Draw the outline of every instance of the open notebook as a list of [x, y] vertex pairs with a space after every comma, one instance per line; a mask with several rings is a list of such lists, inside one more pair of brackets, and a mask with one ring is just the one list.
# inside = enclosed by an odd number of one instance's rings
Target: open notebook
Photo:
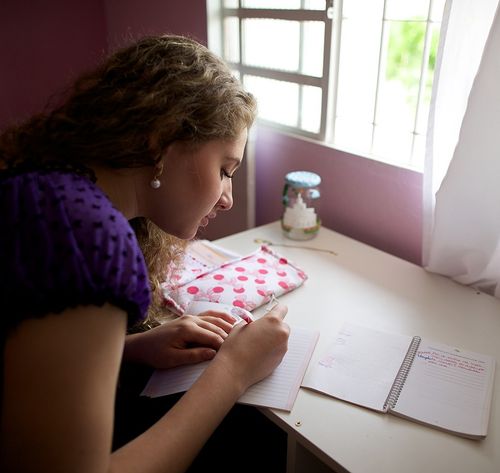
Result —
[[[319, 335], [318, 331], [296, 327], [291, 327], [288, 345], [288, 350], [280, 364], [270, 376], [250, 387], [238, 401], [240, 403], [290, 411], [293, 406], [305, 372], [308, 365]], [[182, 366], [165, 370], [156, 370], [151, 377], [141, 395], [152, 397], [156, 397], [187, 391], [204, 370], [210, 361], [192, 365]]]
[[332, 339], [330, 347], [308, 371], [301, 385], [343, 400], [382, 412], [387, 412], [462, 436], [473, 438], [484, 438], [487, 433], [489, 419], [495, 367], [495, 359], [489, 356], [437, 343], [423, 338], [383, 332], [347, 323]]

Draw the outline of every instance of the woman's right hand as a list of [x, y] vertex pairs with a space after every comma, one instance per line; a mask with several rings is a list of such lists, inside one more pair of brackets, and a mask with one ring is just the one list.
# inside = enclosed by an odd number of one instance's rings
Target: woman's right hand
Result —
[[288, 325], [283, 320], [288, 310], [285, 305], [279, 304], [277, 306], [260, 318], [249, 324], [242, 322], [233, 327], [229, 335], [222, 345], [213, 362], [222, 363], [244, 390], [271, 374], [281, 361], [287, 350], [287, 346], [290, 330]]

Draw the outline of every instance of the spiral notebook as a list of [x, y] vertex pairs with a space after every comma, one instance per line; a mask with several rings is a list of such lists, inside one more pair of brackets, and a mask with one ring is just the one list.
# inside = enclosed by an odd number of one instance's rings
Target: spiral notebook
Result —
[[487, 435], [491, 404], [495, 366], [495, 359], [489, 356], [433, 342], [419, 337], [388, 333], [346, 323], [332, 341], [329, 347], [309, 369], [301, 386], [327, 394], [336, 398], [381, 412], [387, 412], [464, 437], [479, 439]]

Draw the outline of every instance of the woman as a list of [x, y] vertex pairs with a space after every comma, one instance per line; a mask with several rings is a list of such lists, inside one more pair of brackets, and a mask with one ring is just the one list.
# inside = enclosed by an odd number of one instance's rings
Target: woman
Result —
[[[219, 212], [232, 207], [231, 178], [241, 163], [248, 130], [255, 116], [254, 98], [243, 90], [224, 63], [195, 41], [179, 36], [147, 37], [111, 56], [102, 66], [78, 80], [66, 100], [52, 111], [4, 132], [0, 140], [0, 296], [5, 305], [1, 319], [3, 379], [0, 470], [4, 471], [97, 472], [105, 471], [184, 472], [222, 419], [248, 387], [271, 373], [286, 352], [288, 328], [282, 320], [287, 310], [281, 306], [252, 324], [232, 326], [232, 317], [209, 312], [199, 317], [186, 316], [159, 326], [156, 321], [160, 306], [159, 283], [167, 273], [166, 264], [179, 252], [180, 240], [189, 240]], [[162, 368], [214, 358], [202, 376], [159, 421], [138, 437], [111, 453], [114, 403], [121, 358]], [[127, 328], [140, 324], [157, 327], [127, 336]]]

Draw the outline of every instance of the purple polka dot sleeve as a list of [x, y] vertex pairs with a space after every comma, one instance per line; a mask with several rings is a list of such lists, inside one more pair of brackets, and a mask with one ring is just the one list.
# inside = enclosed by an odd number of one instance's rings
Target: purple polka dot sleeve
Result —
[[8, 329], [26, 318], [61, 312], [66, 308], [82, 305], [102, 305], [109, 302], [128, 312], [129, 326], [144, 318], [150, 301], [150, 291], [146, 266], [134, 233], [125, 217], [115, 209], [102, 191], [87, 178], [76, 174], [58, 171], [35, 171], [0, 179], [0, 295], [3, 305], [3, 326]]

